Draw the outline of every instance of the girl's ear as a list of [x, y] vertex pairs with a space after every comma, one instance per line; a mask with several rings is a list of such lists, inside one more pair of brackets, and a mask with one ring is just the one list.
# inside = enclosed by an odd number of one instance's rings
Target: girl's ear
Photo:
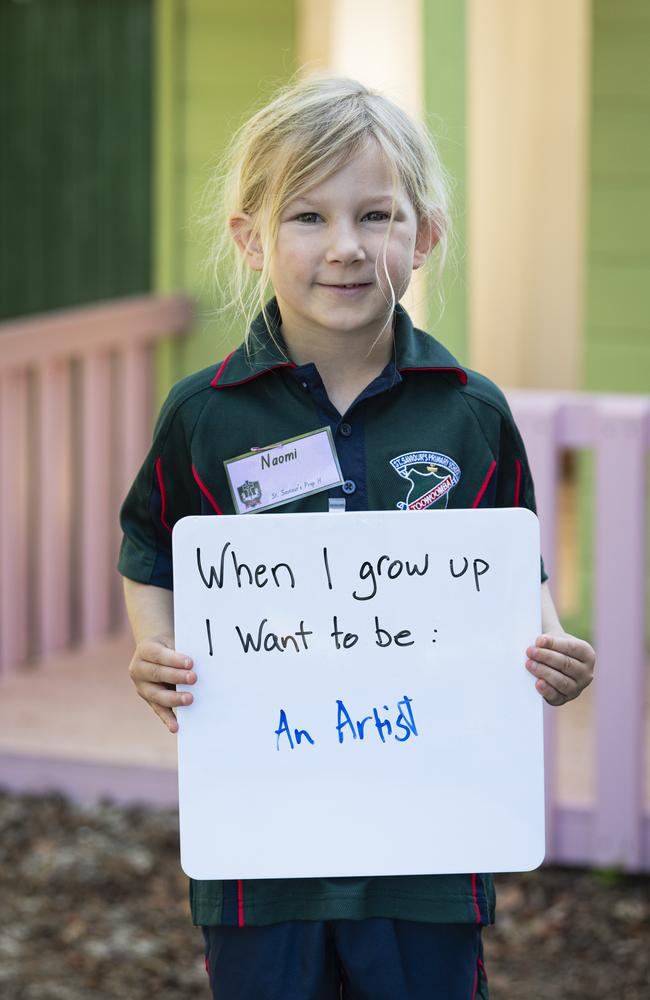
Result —
[[246, 213], [238, 212], [229, 217], [228, 226], [231, 236], [239, 249], [245, 257], [249, 266], [255, 271], [263, 271], [264, 257], [262, 245], [254, 226], [252, 217]]
[[419, 223], [417, 232], [413, 258], [413, 270], [417, 269], [423, 266], [429, 256], [439, 241], [439, 236], [432, 220], [428, 219], [422, 219]]

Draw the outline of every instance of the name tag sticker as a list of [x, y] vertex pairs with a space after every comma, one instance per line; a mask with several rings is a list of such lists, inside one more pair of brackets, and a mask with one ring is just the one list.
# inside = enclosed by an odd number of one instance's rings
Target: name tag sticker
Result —
[[266, 510], [277, 507], [299, 497], [310, 495], [342, 484], [343, 480], [330, 428], [326, 427], [226, 460], [224, 465], [236, 512], [242, 514]]

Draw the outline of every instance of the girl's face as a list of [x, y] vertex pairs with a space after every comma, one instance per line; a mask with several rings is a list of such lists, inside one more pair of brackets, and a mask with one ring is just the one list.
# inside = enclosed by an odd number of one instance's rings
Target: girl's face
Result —
[[[423, 264], [433, 244], [430, 227], [419, 226], [415, 211], [401, 184], [396, 193], [394, 215], [391, 225], [392, 176], [375, 142], [370, 140], [366, 147], [338, 171], [288, 204], [280, 217], [277, 241], [270, 260], [270, 274], [282, 317], [283, 331], [288, 342], [299, 344], [301, 335], [341, 333], [367, 335], [369, 344], [373, 343], [385, 329], [392, 307], [391, 285], [396, 301], [405, 293], [413, 270]], [[258, 259], [248, 257], [252, 267], [263, 265], [263, 252], [261, 247]]]

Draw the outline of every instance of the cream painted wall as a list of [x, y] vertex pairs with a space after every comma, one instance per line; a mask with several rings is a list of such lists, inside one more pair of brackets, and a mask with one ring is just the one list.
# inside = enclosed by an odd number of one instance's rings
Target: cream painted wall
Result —
[[[298, 62], [304, 73], [329, 72], [352, 77], [383, 92], [403, 108], [416, 120], [421, 121], [424, 113], [423, 53], [421, 0], [301, 0], [297, 2], [298, 31]], [[413, 281], [403, 301], [417, 325], [424, 325], [426, 318], [425, 288], [421, 273], [415, 272]]]
[[470, 141], [468, 172], [468, 242], [470, 342], [471, 364], [505, 386], [579, 387], [583, 310], [589, 59], [591, 0], [468, 0], [468, 122]]

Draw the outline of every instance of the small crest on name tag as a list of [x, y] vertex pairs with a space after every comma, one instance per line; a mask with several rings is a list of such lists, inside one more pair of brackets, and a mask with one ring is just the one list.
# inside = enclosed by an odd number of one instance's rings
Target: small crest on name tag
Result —
[[237, 489], [241, 502], [248, 508], [254, 508], [260, 504], [262, 497], [262, 491], [259, 481], [245, 480]]

